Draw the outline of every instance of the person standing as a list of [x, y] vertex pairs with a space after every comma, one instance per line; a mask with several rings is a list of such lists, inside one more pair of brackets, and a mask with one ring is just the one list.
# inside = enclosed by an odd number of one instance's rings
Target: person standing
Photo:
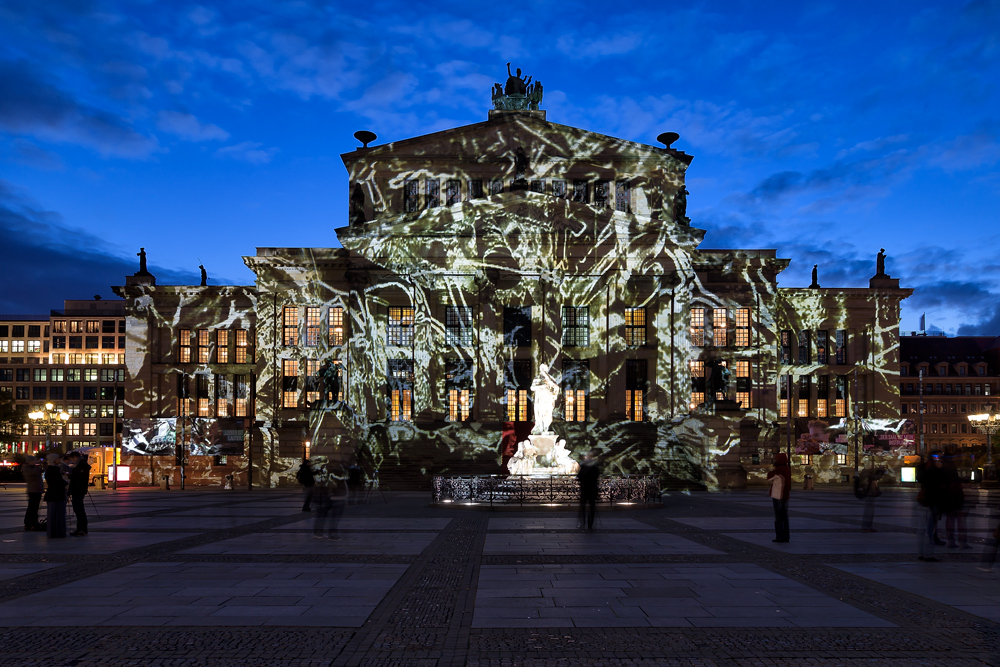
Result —
[[770, 490], [769, 494], [772, 500], [775, 517], [775, 527], [776, 537], [772, 542], [781, 543], [787, 543], [790, 539], [790, 529], [788, 513], [788, 502], [790, 497], [791, 473], [787, 455], [780, 451], [775, 457], [773, 469], [768, 472], [767, 478], [770, 483]]
[[970, 549], [966, 527], [966, 499], [961, 479], [955, 461], [955, 457], [953, 453], [944, 460], [943, 468], [945, 480], [942, 492], [942, 503], [941, 510], [945, 516], [945, 526], [948, 548], [957, 548]]
[[590, 450], [585, 457], [577, 474], [580, 488], [580, 503], [578, 528], [583, 529], [585, 525], [587, 530], [593, 530], [596, 511], [596, 505], [599, 495], [599, 483], [601, 472], [599, 456], [601, 452], [596, 448]]
[[917, 501], [920, 507], [917, 514], [918, 560], [926, 562], [941, 562], [934, 555], [937, 539], [935, 534], [940, 515], [946, 478], [940, 451], [932, 451], [926, 464], [918, 467], [917, 480], [921, 487], [917, 497]]
[[314, 493], [316, 481], [314, 472], [312, 468], [309, 458], [304, 458], [296, 475], [297, 481], [304, 486], [304, 503], [301, 511], [310, 512], [311, 503], [314, 498]]
[[881, 495], [879, 487], [879, 483], [885, 472], [883, 468], [878, 468], [871, 471], [863, 481], [864, 487], [864, 508], [862, 521], [861, 532], [866, 533], [871, 533], [876, 532], [873, 526], [875, 503], [875, 499]]
[[25, 480], [28, 504], [24, 518], [24, 531], [40, 530], [38, 514], [42, 497], [44, 491], [43, 470], [36, 456], [27, 456], [22, 467], [22, 474]]
[[48, 538], [66, 538], [66, 506], [67, 496], [66, 491], [67, 483], [63, 477], [60, 465], [62, 457], [57, 453], [50, 453], [47, 457], [48, 464], [44, 473], [44, 479], [47, 487], [43, 498], [47, 505], [47, 519], [46, 526]]
[[84, 501], [89, 489], [90, 473], [91, 467], [86, 457], [82, 456], [79, 451], [73, 451], [68, 454], [68, 459], [72, 467], [69, 474], [68, 491], [76, 518], [76, 530], [69, 534], [75, 536], [86, 536], [88, 532], [88, 521]]

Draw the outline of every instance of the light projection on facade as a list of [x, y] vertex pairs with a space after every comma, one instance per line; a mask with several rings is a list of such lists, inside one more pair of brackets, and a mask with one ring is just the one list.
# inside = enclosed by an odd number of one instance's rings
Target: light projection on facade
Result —
[[[369, 148], [373, 133], [358, 133], [366, 145], [343, 155], [349, 190], [348, 224], [335, 230], [343, 248], [261, 248], [244, 260], [257, 279], [248, 287], [157, 286], [151, 276], [132, 276], [118, 291], [129, 303], [129, 410], [132, 418], [202, 416], [243, 418], [250, 426], [255, 484], [289, 484], [308, 440], [311, 453], [344, 462], [354, 456], [394, 488], [427, 488], [433, 474], [507, 474], [507, 462], [536, 426], [532, 385], [544, 364], [557, 388], [550, 429], [577, 460], [592, 446], [604, 450], [606, 471], [716, 486], [741, 485], [770, 452], [786, 445], [786, 428], [802, 434], [801, 420], [890, 419], [898, 416], [898, 326], [900, 301], [910, 294], [880, 268], [866, 288], [778, 288], [778, 276], [790, 263], [769, 249], [700, 250], [705, 233], [687, 217], [685, 175], [693, 157], [673, 148], [647, 145], [550, 122], [532, 99], [525, 77], [511, 74], [523, 84], [526, 102], [510, 99], [498, 83], [488, 121]], [[230, 458], [219, 473], [246, 474], [247, 456]]]

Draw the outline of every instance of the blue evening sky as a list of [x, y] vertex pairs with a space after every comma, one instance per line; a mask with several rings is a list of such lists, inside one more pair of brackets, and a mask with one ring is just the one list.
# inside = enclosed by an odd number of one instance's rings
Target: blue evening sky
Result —
[[806, 286], [813, 263], [818, 263], [822, 286], [864, 286], [874, 271], [877, 250], [887, 248], [887, 272], [918, 291], [904, 305], [902, 329], [915, 329], [924, 310], [929, 325], [953, 333], [1000, 334], [1000, 265], [997, 254], [1000, 195], [1000, 2], [770, 2], [636, 3], [315, 2], [243, 0], [213, 3], [82, 0], [0, 0], [0, 244], [3, 248], [0, 313], [41, 313], [69, 298], [111, 297], [110, 286], [137, 269], [136, 251], [143, 245], [160, 283], [197, 281], [198, 263], [206, 264], [212, 283], [252, 283], [240, 257], [260, 246], [335, 246], [334, 229], [346, 223], [348, 183], [339, 154], [354, 149], [356, 129], [372, 129], [382, 143], [486, 119], [492, 83], [504, 81], [507, 60], [544, 83], [548, 119], [648, 144], [668, 129], [682, 135], [675, 146], [695, 156], [688, 173], [692, 224], [708, 230], [706, 247], [770, 247], [794, 261], [781, 278], [782, 286]]

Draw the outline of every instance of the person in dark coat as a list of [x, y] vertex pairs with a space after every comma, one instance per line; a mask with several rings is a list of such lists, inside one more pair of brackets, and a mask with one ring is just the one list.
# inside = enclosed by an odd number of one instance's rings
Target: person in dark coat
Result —
[[871, 533], [876, 532], [873, 526], [875, 506], [875, 499], [881, 495], [879, 487], [879, 483], [884, 476], [885, 471], [881, 468], [877, 468], [865, 473], [861, 481], [864, 489], [864, 510], [863, 514], [861, 532], [866, 533]]
[[590, 450], [580, 465], [580, 469], [577, 475], [580, 487], [580, 504], [578, 528], [583, 529], [586, 524], [587, 530], [592, 530], [596, 513], [596, 505], [599, 495], [599, 483], [601, 472], [599, 456], [601, 452], [595, 448]]
[[76, 518], [76, 530], [69, 534], [75, 536], [86, 536], [88, 532], [88, 521], [84, 501], [89, 489], [90, 473], [91, 467], [86, 457], [77, 451], [72, 451], [67, 455], [71, 468], [69, 474], [68, 491]]
[[941, 451], [932, 451], [926, 464], [917, 467], [917, 481], [921, 487], [917, 499], [920, 508], [917, 514], [918, 544], [918, 560], [929, 562], [941, 562], [934, 555], [935, 545], [937, 541], [935, 534], [937, 525], [941, 515], [942, 507], [946, 504], [945, 493], [947, 482], [947, 474], [943, 467]]
[[304, 501], [302, 511], [310, 511], [311, 504], [314, 498], [315, 494], [316, 475], [308, 458], [304, 458], [296, 475], [297, 481], [304, 486]]
[[66, 519], [67, 483], [63, 477], [60, 465], [62, 457], [57, 453], [50, 453], [47, 458], [48, 465], [45, 470], [44, 479], [47, 487], [43, 498], [47, 505], [47, 520], [46, 525], [48, 538], [66, 538]]
[[40, 530], [38, 514], [44, 489], [43, 474], [44, 470], [35, 456], [27, 456], [22, 467], [22, 474], [25, 480], [28, 504], [24, 518], [24, 531]]
[[966, 528], [966, 499], [961, 478], [956, 465], [954, 454], [946, 457], [943, 467], [945, 474], [945, 481], [942, 498], [942, 505], [941, 510], [945, 516], [945, 524], [948, 548], [956, 548], [971, 549]]
[[783, 543], [789, 542], [790, 530], [788, 512], [788, 502], [790, 497], [791, 473], [787, 455], [780, 451], [775, 457], [773, 469], [768, 472], [767, 478], [770, 484], [769, 494], [772, 499], [775, 517], [775, 527], [776, 537], [772, 542]]

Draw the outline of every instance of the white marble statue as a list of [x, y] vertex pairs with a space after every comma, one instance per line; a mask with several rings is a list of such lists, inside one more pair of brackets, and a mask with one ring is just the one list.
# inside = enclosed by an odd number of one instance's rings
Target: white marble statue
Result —
[[533, 403], [535, 422], [532, 434], [549, 434], [553, 416], [554, 408], [559, 395], [559, 386], [555, 379], [548, 373], [548, 365], [540, 364], [538, 374], [531, 384], [531, 389], [533, 393]]
[[555, 446], [551, 457], [558, 469], [558, 474], [576, 474], [580, 467], [578, 462], [573, 459], [570, 453], [566, 448], [566, 439], [559, 439]]
[[508, 470], [510, 475], [530, 475], [534, 469], [537, 453], [536, 449], [528, 439], [519, 443], [517, 451], [507, 463]]

